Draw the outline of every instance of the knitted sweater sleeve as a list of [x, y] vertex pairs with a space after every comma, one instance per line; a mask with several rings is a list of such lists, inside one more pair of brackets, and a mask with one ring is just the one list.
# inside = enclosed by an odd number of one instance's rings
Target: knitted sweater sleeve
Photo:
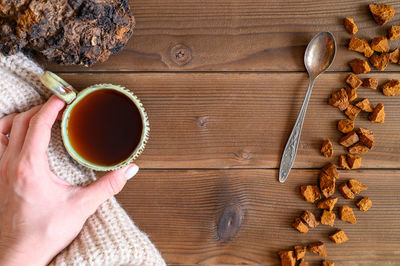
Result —
[[[165, 265], [161, 255], [146, 235], [137, 228], [127, 214], [113, 197], [101, 205], [95, 213], [86, 222], [82, 230], [75, 240], [52, 261], [49, 265]], [[43, 103], [51, 94], [40, 83], [39, 78], [43, 71], [38, 65], [20, 53], [15, 55], [6, 57], [0, 54], [0, 118], [11, 113], [25, 111], [36, 105]], [[52, 128], [52, 138], [48, 150], [49, 163], [53, 172], [61, 178], [74, 185], [85, 185], [94, 181], [96, 177], [94, 172], [74, 162], [69, 156], [64, 148], [61, 137], [59, 121]]]

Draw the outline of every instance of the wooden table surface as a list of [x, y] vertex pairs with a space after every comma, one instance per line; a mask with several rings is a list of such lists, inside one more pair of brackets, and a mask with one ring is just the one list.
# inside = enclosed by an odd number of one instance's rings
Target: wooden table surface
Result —
[[[338, 110], [327, 105], [328, 94], [345, 85], [344, 80], [349, 72], [347, 61], [363, 56], [345, 49], [350, 36], [345, 31], [341, 21], [347, 16], [355, 19], [359, 28], [358, 37], [370, 38], [384, 34], [390, 25], [400, 24], [399, 14], [385, 26], [378, 26], [372, 19], [367, 6], [369, 1], [342, 0], [338, 1], [217, 0], [134, 0], [130, 4], [136, 16], [137, 26], [133, 37], [122, 53], [112, 57], [106, 62], [90, 68], [47, 65], [79, 89], [95, 83], [114, 83], [123, 85], [134, 91], [142, 100], [148, 112], [151, 125], [150, 141], [144, 153], [137, 162], [142, 171], [119, 194], [118, 199], [138, 226], [148, 234], [169, 264], [254, 264], [275, 265], [279, 263], [277, 251], [320, 240], [326, 243], [329, 259], [340, 265], [375, 265], [400, 264], [400, 97], [386, 97], [381, 92], [358, 88], [359, 97], [368, 97], [372, 103], [384, 103], [387, 116], [385, 124], [371, 124], [363, 113], [356, 119], [356, 126], [372, 129], [376, 136], [376, 147], [363, 157], [362, 170], [341, 172], [340, 183], [350, 178], [357, 178], [370, 188], [361, 195], [369, 196], [373, 202], [372, 210], [362, 214], [351, 200], [346, 200], [336, 192], [339, 199], [338, 205], [348, 204], [354, 208], [358, 223], [354, 225], [337, 220], [334, 228], [322, 225], [303, 235], [293, 229], [290, 223], [306, 209], [319, 213], [315, 206], [303, 201], [299, 193], [299, 186], [306, 184], [317, 184], [318, 168], [329, 162], [336, 162], [337, 155], [345, 152], [336, 142], [340, 136], [335, 123], [345, 117]], [[333, 67], [317, 80], [306, 117], [296, 162], [287, 182], [281, 185], [277, 180], [280, 157], [303, 100], [309, 81], [303, 65], [303, 53], [308, 42], [318, 31], [330, 31], [336, 36], [338, 51]], [[400, 78], [400, 65], [392, 65], [384, 72], [374, 72], [361, 77], [377, 77], [381, 83], [389, 79]], [[327, 137], [334, 142], [335, 157], [327, 160], [319, 154], [320, 143]], [[334, 245], [327, 236], [337, 228], [343, 229], [351, 239], [348, 243]], [[322, 258], [308, 254], [306, 260], [317, 266]], [[400, 14], [399, 1], [384, 1], [393, 5]], [[400, 47], [400, 42], [390, 42], [392, 48]]]

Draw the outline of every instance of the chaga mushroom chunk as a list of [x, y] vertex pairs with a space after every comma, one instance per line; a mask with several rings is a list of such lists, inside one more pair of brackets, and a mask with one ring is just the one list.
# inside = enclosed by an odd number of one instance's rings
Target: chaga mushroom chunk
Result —
[[313, 253], [316, 254], [317, 254], [323, 257], [326, 257], [327, 255], [326, 249], [324, 243], [320, 241], [316, 242], [315, 242], [308, 245], [308, 250]]
[[0, 5], [0, 51], [7, 55], [14, 54], [21, 50], [28, 50], [38, 53], [50, 61], [66, 65], [77, 64], [89, 66], [97, 62], [104, 62], [111, 55], [120, 52], [132, 35], [135, 21], [128, 4], [129, 0], [81, 0], [59, 1], [28, 0], [23, 1], [8, 1], [15, 3], [10, 5]]
[[381, 86], [383, 93], [387, 96], [395, 96], [400, 94], [400, 84], [399, 80], [395, 79], [393, 79], [389, 81], [382, 85], [382, 88]]
[[344, 20], [344, 25], [347, 32], [353, 35], [357, 33], [358, 29], [357, 25], [355, 23], [353, 18], [349, 18], [347, 16]]
[[296, 262], [295, 256], [293, 251], [279, 251], [278, 254], [281, 260], [281, 265], [284, 266], [295, 266]]
[[305, 210], [301, 216], [301, 219], [307, 223], [307, 224], [310, 228], [314, 228], [318, 226], [319, 224], [319, 223], [316, 218], [314, 214], [307, 210], [306, 211]]
[[369, 120], [372, 122], [379, 123], [384, 123], [385, 119], [385, 116], [384, 105], [380, 103], [378, 103], [375, 107], [373, 111], [369, 116]]
[[372, 201], [367, 197], [365, 197], [363, 198], [356, 203], [357, 207], [362, 211], [368, 211], [372, 206]]
[[377, 69], [381, 71], [385, 70], [389, 63], [390, 59], [390, 54], [386, 53], [382, 53], [381, 55], [377, 55], [377, 54], [372, 55], [369, 59], [372, 65]]
[[332, 211], [335, 205], [338, 200], [338, 198], [336, 197], [331, 197], [333, 198], [328, 198], [319, 202], [318, 203], [317, 207], [321, 209], [325, 209], [331, 211]]
[[346, 80], [346, 82], [351, 88], [356, 89], [360, 86], [361, 86], [363, 82], [361, 82], [363, 81], [354, 74], [352, 73], [346, 78], [345, 82]]
[[360, 142], [370, 149], [372, 149], [373, 148], [375, 144], [374, 135], [372, 131], [367, 129], [361, 128], [360, 127], [357, 131], [357, 133], [359, 136], [359, 138]]
[[365, 74], [371, 71], [370, 67], [367, 61], [360, 59], [354, 59], [348, 63], [352, 70], [355, 74]]
[[374, 51], [381, 52], [388, 52], [389, 50], [389, 46], [387, 38], [384, 36], [380, 36], [372, 39], [371, 43], [371, 47]]
[[340, 244], [349, 240], [349, 239], [346, 234], [345, 234], [343, 230], [339, 230], [337, 231], [333, 234], [328, 237], [336, 244]]
[[321, 147], [321, 153], [327, 158], [332, 157], [333, 153], [333, 147], [332, 142], [328, 139], [329, 140], [324, 140]]
[[378, 5], [374, 4], [370, 4], [369, 7], [371, 13], [373, 17], [377, 24], [382, 25], [386, 24], [390, 19], [394, 16], [395, 12], [394, 8], [390, 5], [384, 5], [382, 4]]
[[343, 111], [347, 109], [349, 105], [348, 95], [345, 89], [343, 88], [333, 93], [329, 99], [329, 104], [334, 107], [336, 107], [340, 110]]
[[365, 78], [364, 80], [363, 78], [363, 82], [362, 86], [366, 88], [376, 90], [378, 86], [378, 79], [374, 78]]
[[312, 203], [313, 203], [318, 200], [321, 199], [321, 195], [318, 186], [314, 185], [304, 185], [306, 186], [301, 186], [301, 194], [305, 200], [306, 201]]
[[389, 38], [391, 40], [395, 40], [399, 38], [400, 36], [400, 26], [396, 26], [395, 25], [391, 26], [388, 32]]

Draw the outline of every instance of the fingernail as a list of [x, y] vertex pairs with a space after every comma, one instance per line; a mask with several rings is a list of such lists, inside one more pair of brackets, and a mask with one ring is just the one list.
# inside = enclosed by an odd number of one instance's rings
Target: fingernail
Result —
[[139, 170], [139, 167], [136, 165], [132, 165], [125, 173], [125, 177], [128, 181], [129, 180], [135, 176]]

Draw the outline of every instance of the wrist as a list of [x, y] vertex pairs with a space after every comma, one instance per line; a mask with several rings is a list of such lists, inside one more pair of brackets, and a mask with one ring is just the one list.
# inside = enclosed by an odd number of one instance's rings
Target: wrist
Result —
[[14, 266], [24, 265], [37, 266], [45, 266], [50, 262], [51, 258], [46, 257], [43, 253], [38, 251], [39, 246], [35, 245], [31, 245], [26, 247], [20, 246], [11, 246], [5, 243], [0, 240], [0, 265], [5, 266], [9, 266], [7, 265]]

